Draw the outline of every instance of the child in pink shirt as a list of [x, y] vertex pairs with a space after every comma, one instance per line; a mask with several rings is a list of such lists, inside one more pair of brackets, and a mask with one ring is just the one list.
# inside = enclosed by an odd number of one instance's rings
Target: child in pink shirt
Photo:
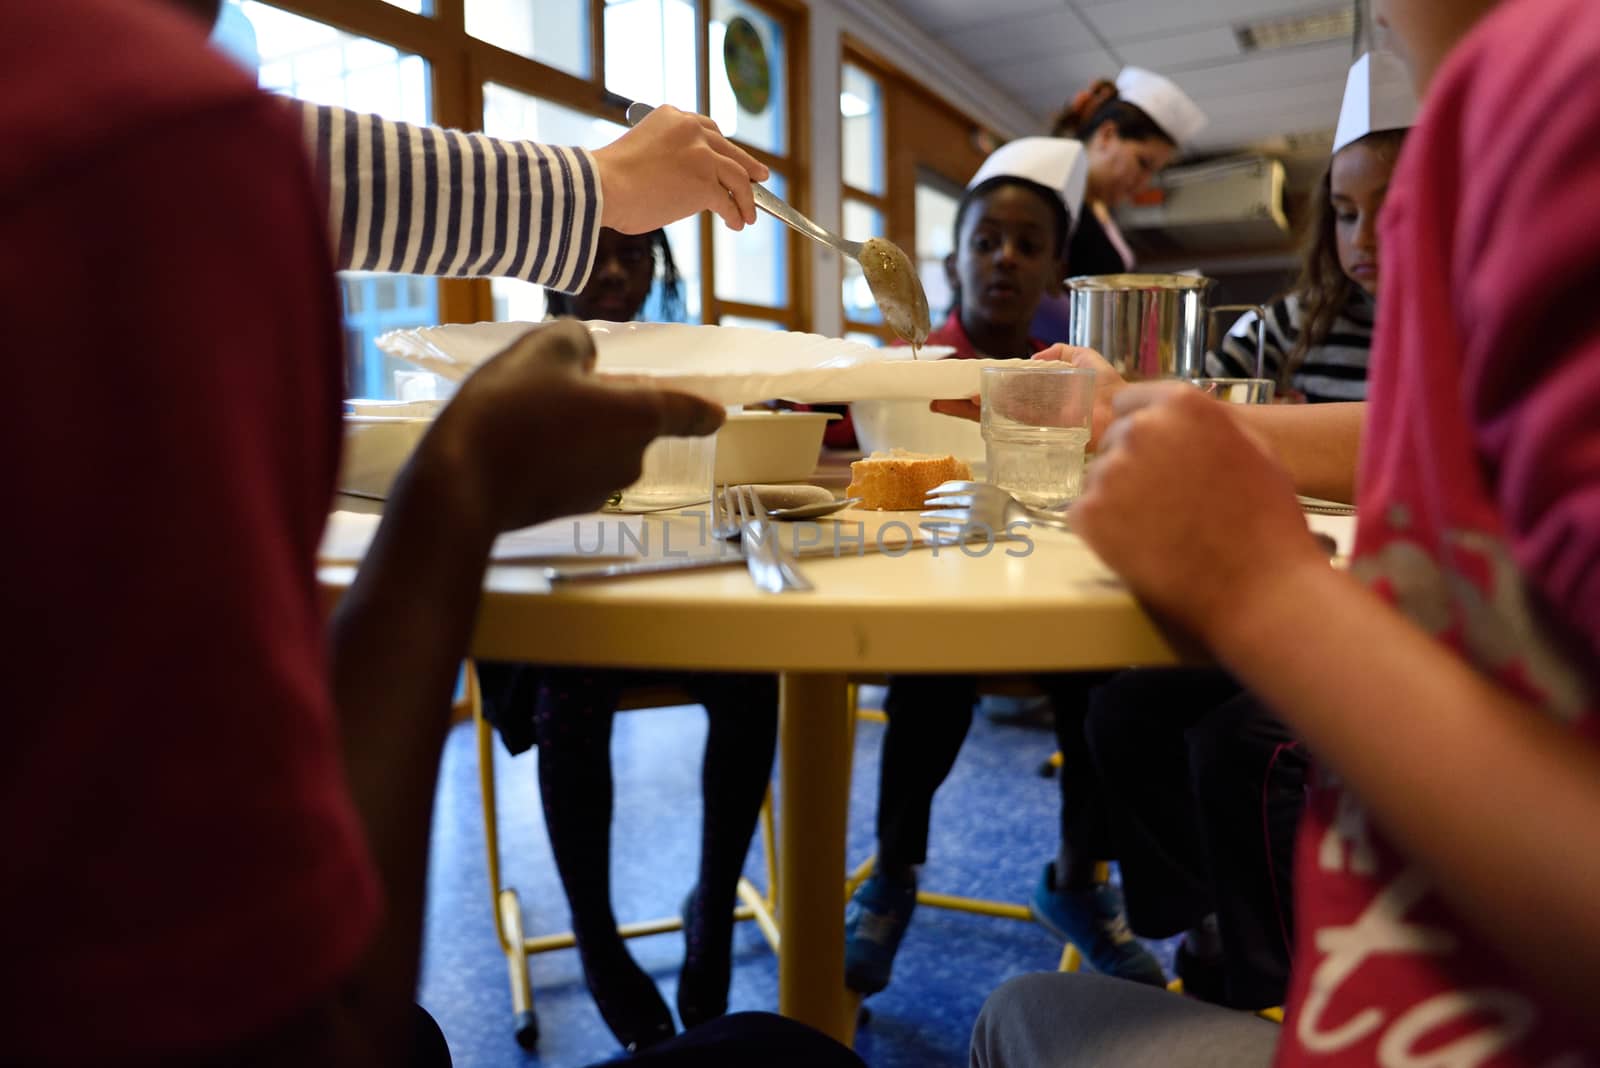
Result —
[[1302, 830], [1297, 884], [1298, 952], [1283, 1029], [1153, 992], [1110, 992], [1092, 979], [1030, 977], [997, 993], [978, 1022], [972, 1063], [1244, 1065], [1577, 1065], [1591, 1063], [1600, 1032], [1590, 999], [1600, 939], [1600, 753], [1595, 744], [1600, 687], [1600, 313], [1592, 302], [1600, 271], [1600, 7], [1592, 0], [1376, 0], [1375, 16], [1392, 30], [1427, 100], [1401, 161], [1382, 222], [1387, 261], [1359, 481], [1360, 521], [1350, 576], [1320, 561], [1289, 494], [1290, 479], [1221, 409], [1190, 391], [1153, 387], [1123, 390], [1089, 488], [1073, 512], [1081, 533], [1150, 605], [1196, 636], [1305, 736], [1324, 767]]

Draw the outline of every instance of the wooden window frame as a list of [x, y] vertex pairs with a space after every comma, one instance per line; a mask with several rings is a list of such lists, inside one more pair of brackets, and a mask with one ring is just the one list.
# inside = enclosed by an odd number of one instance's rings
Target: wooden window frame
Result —
[[[466, 0], [433, 0], [433, 15], [415, 14], [381, 0], [262, 0], [269, 5], [420, 56], [430, 67], [434, 124], [473, 132], [483, 129], [483, 84], [492, 82], [596, 118], [624, 125], [627, 100], [604, 86], [604, 0], [590, 0], [590, 77], [584, 78], [470, 36], [465, 27]], [[803, 0], [740, 0], [782, 24], [785, 38], [784, 79], [788, 96], [788, 153], [782, 156], [739, 141], [740, 146], [787, 178], [791, 204], [806, 212], [809, 198], [810, 121], [803, 102], [809, 99], [808, 12]], [[713, 324], [726, 314], [766, 320], [803, 331], [811, 321], [810, 260], [794, 235], [786, 235], [789, 299], [783, 307], [764, 307], [720, 299], [715, 292], [715, 216], [701, 212], [701, 320]], [[445, 322], [474, 322], [495, 317], [490, 284], [486, 279], [438, 279], [440, 316]], [[711, 0], [695, 0], [698, 111], [710, 113], [709, 33]]]
[[[930, 91], [866, 45], [846, 33], [841, 40], [840, 92], [845, 64], [858, 67], [877, 80], [881, 90], [884, 117], [885, 167], [884, 193], [880, 196], [843, 183], [843, 151], [840, 156], [842, 198], [870, 204], [884, 214], [888, 231], [885, 236], [915, 256], [916, 236], [915, 193], [919, 170], [927, 170], [962, 188], [975, 172], [986, 154], [980, 146], [1001, 143], [992, 132]], [[845, 332], [871, 334], [892, 343], [896, 337], [887, 325], [857, 322], [844, 315]], [[931, 309], [936, 325], [943, 309]], [[956, 128], [965, 132], [965, 137], [949, 137]]]

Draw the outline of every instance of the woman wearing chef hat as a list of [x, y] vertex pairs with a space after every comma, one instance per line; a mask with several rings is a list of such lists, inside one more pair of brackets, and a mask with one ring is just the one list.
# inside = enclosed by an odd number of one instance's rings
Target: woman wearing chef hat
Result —
[[1142, 68], [1126, 67], [1113, 82], [1102, 79], [1076, 96], [1057, 118], [1052, 129], [1053, 136], [1074, 138], [1085, 144], [1090, 165], [1087, 206], [1069, 249], [1069, 266], [1074, 275], [1121, 273], [1133, 269], [1135, 258], [1111, 216], [1112, 209], [1132, 199], [1209, 121], [1199, 107], [1171, 80]]

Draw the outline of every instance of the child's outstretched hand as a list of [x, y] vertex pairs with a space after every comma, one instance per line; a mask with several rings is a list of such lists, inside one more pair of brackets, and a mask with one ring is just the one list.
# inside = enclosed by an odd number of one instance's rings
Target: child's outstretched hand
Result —
[[594, 347], [586, 329], [569, 319], [534, 328], [469, 376], [423, 441], [415, 463], [441, 465], [458, 485], [451, 497], [469, 513], [461, 519], [484, 523], [491, 534], [598, 508], [612, 492], [638, 479], [644, 448], [658, 436], [702, 436], [714, 432], [724, 420], [722, 407], [688, 394], [633, 385], [610, 384], [587, 376], [594, 363]]
[[1327, 569], [1326, 555], [1307, 528], [1286, 469], [1237, 427], [1226, 407], [1182, 382], [1124, 385], [1113, 398], [1114, 420], [1101, 438], [1098, 458], [1086, 472], [1085, 492], [1072, 506], [1072, 526], [1140, 598], [1203, 640], [1210, 640], [1262, 592], [1277, 584], [1288, 570], [1304, 565]]
[[1093, 349], [1057, 343], [1032, 357], [1037, 360], [1060, 360], [1077, 368], [1095, 371], [1095, 398], [1088, 449], [1093, 452], [1099, 450], [1102, 437], [1114, 418], [1114, 398], [1129, 385], [1119, 372], [1103, 357]]

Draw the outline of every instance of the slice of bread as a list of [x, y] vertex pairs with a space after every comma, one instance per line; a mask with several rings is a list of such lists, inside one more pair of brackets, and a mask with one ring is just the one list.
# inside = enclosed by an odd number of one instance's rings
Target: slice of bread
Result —
[[894, 449], [887, 453], [879, 452], [852, 463], [852, 479], [845, 496], [864, 498], [860, 508], [871, 510], [923, 510], [926, 492], [946, 481], [972, 479], [971, 470], [967, 464], [949, 455], [940, 456]]

